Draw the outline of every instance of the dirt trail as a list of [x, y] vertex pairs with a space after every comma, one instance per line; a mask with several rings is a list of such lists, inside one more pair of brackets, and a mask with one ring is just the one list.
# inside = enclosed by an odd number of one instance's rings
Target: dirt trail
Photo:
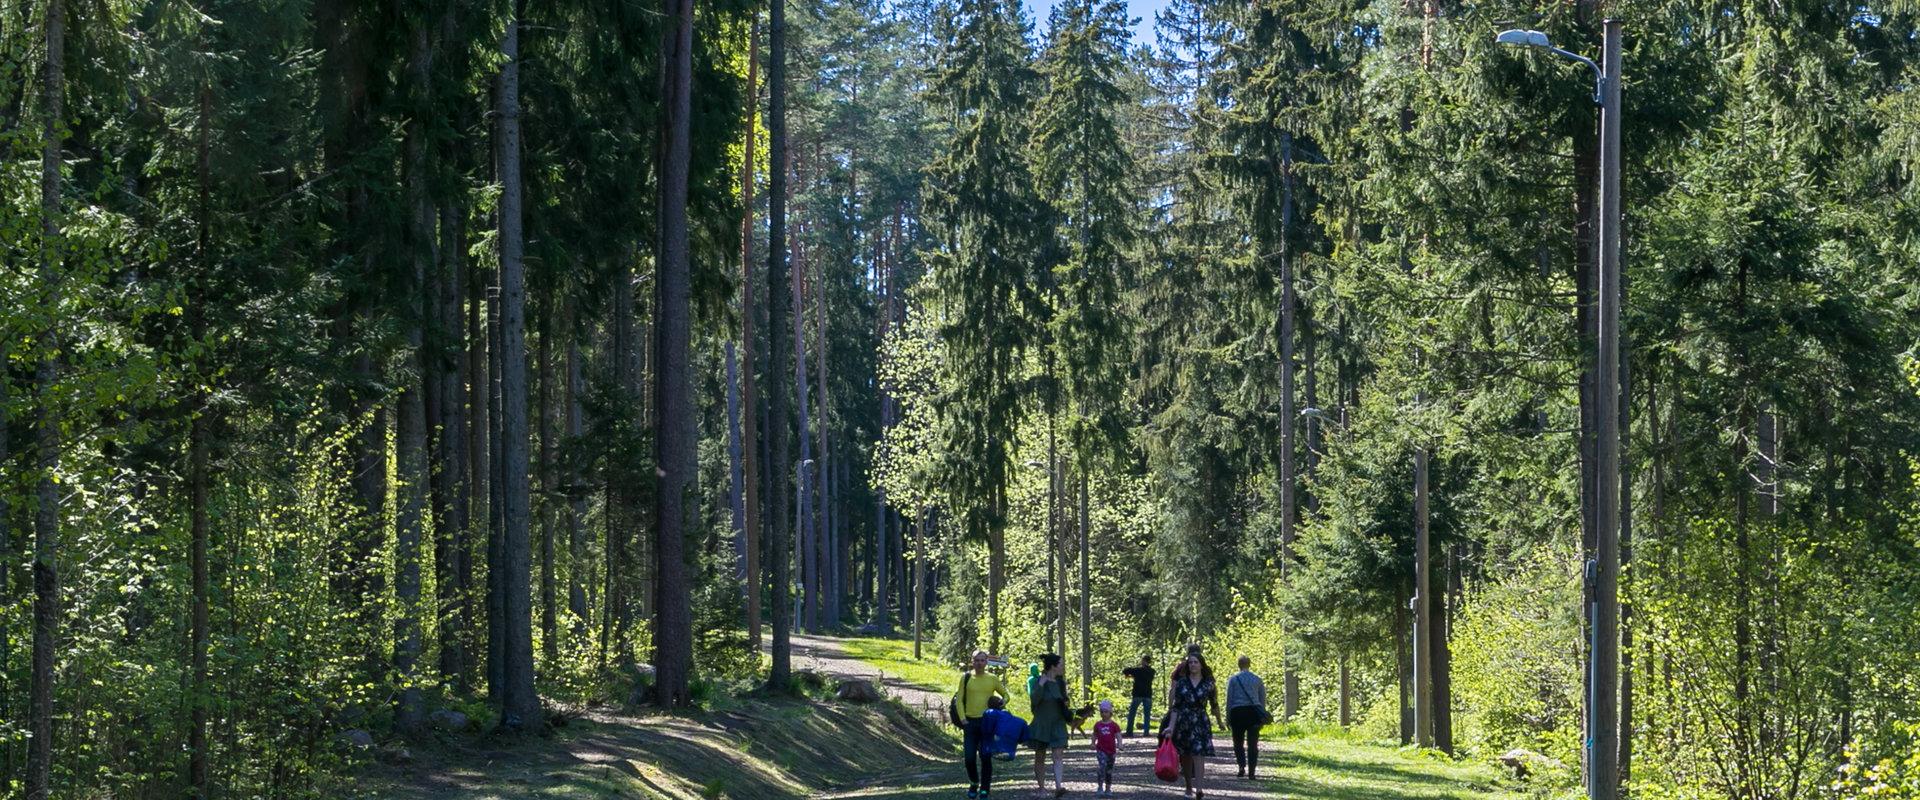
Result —
[[[1182, 798], [1182, 783], [1161, 783], [1152, 772], [1157, 739], [1137, 738], [1123, 742], [1115, 765], [1112, 797], [1131, 800]], [[951, 768], [942, 772], [904, 775], [857, 790], [827, 795], [831, 798], [902, 800], [909, 798], [964, 798], [967, 780], [956, 747]], [[793, 635], [794, 669], [809, 669], [829, 677], [874, 679], [882, 672], [872, 665], [849, 656], [840, 642], [831, 637]], [[1216, 756], [1206, 761], [1205, 797], [1223, 800], [1247, 800], [1280, 796], [1265, 785], [1236, 778], [1231, 737], [1226, 731], [1216, 731], [1214, 741]], [[995, 761], [994, 798], [1052, 798], [1052, 782], [1050, 764], [1044, 790], [1035, 788], [1033, 752], [1024, 749], [1014, 761]], [[1070, 733], [1063, 774], [1069, 798], [1095, 798], [1096, 759], [1089, 736]], [[886, 676], [882, 682], [885, 690], [913, 708], [926, 710], [944, 725], [947, 693]]]

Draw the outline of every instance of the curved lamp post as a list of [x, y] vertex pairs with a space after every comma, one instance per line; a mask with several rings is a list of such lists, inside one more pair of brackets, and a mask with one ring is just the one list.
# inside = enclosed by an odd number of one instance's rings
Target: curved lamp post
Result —
[[1620, 433], [1619, 426], [1621, 269], [1620, 265], [1621, 195], [1621, 105], [1622, 23], [1611, 18], [1603, 22], [1603, 54], [1601, 64], [1553, 45], [1545, 33], [1533, 30], [1504, 30], [1495, 36], [1499, 44], [1543, 50], [1588, 65], [1596, 74], [1595, 102], [1601, 109], [1597, 221], [1598, 257], [1593, 265], [1598, 312], [1595, 407], [1598, 438], [1595, 458], [1599, 489], [1595, 491], [1596, 551], [1586, 570], [1592, 594], [1589, 606], [1592, 641], [1589, 666], [1588, 795], [1595, 800], [1614, 800], [1618, 797], [1620, 738], [1619, 719], [1620, 677], [1618, 579], [1620, 567]]

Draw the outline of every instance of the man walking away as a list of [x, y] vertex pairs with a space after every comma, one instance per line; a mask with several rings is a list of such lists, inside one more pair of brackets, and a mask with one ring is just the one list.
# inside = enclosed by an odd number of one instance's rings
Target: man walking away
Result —
[[1135, 736], [1135, 716], [1137, 711], [1145, 710], [1141, 718], [1144, 724], [1142, 731], [1146, 733], [1152, 733], [1153, 719], [1153, 698], [1155, 689], [1154, 680], [1157, 672], [1152, 668], [1150, 655], [1143, 655], [1138, 666], [1123, 669], [1123, 675], [1132, 680], [1131, 699], [1128, 712], [1126, 736]]
[[1239, 671], [1229, 679], [1227, 693], [1227, 717], [1232, 733], [1239, 776], [1250, 780], [1255, 778], [1259, 738], [1263, 726], [1269, 719], [1263, 680], [1250, 671], [1250, 659], [1243, 654], [1238, 660]]
[[972, 654], [971, 672], [962, 672], [955, 696], [963, 722], [963, 760], [969, 779], [967, 797], [973, 800], [987, 800], [992, 783], [993, 761], [991, 754], [993, 734], [984, 718], [989, 708], [989, 699], [997, 695], [1004, 701], [1008, 697], [999, 677], [986, 671], [990, 656], [984, 651], [977, 651]]

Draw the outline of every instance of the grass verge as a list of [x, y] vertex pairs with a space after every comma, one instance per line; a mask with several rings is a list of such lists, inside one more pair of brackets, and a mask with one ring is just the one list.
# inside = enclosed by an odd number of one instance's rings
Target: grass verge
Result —
[[[1449, 758], [1437, 752], [1385, 746], [1333, 729], [1287, 727], [1269, 744], [1263, 740], [1262, 767], [1267, 773], [1266, 782], [1285, 800], [1515, 800], [1521, 796], [1502, 788], [1500, 773], [1491, 765]], [[1226, 762], [1231, 767], [1230, 739]]]

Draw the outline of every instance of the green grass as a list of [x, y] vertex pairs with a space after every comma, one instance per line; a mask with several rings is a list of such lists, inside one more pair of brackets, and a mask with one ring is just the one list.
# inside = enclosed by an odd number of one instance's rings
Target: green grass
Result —
[[[1310, 729], [1263, 743], [1262, 764], [1267, 773], [1267, 782], [1284, 800], [1509, 800], [1520, 797], [1501, 786], [1501, 775], [1492, 765], [1448, 758], [1441, 753], [1380, 745], [1337, 730]], [[1227, 763], [1231, 766], [1230, 742]]]
[[918, 660], [913, 658], [911, 640], [871, 637], [840, 639], [849, 656], [876, 667], [887, 675], [931, 691], [951, 693], [958, 678], [960, 667], [943, 663], [931, 654], [931, 648], [923, 645], [923, 653], [928, 657]]

